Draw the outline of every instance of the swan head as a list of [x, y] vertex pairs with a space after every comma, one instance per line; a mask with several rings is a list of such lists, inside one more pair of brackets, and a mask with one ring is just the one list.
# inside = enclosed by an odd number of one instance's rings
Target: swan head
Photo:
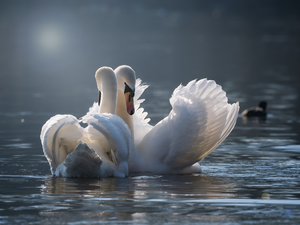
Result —
[[100, 68], [96, 71], [95, 75], [96, 83], [97, 83], [97, 87], [99, 91], [104, 91], [101, 89], [103, 89], [102, 85], [103, 83], [103, 79], [109, 80], [113, 80], [113, 77], [115, 77], [115, 74], [112, 68], [108, 67], [104, 67], [106, 66]]
[[[112, 68], [108, 67], [101, 67], [96, 71], [95, 76], [96, 81], [98, 90], [99, 90], [99, 96], [98, 105], [100, 105], [100, 112], [102, 113], [104, 112], [115, 113], [116, 104], [117, 86], [117, 81], [116, 76]], [[104, 96], [103, 101], [101, 101], [101, 97], [102, 93]]]
[[126, 65], [121, 65], [123, 66], [120, 66], [115, 69], [115, 73], [118, 81], [118, 88], [122, 90], [124, 93], [126, 104], [126, 106], [128, 114], [133, 115], [135, 111], [133, 98], [135, 93], [135, 87], [136, 77], [135, 72], [131, 67]]

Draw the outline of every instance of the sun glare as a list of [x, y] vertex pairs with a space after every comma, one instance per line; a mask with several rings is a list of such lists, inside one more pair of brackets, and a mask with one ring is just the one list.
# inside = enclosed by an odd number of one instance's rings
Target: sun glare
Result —
[[40, 28], [38, 31], [38, 36], [37, 34], [39, 48], [40, 48], [45, 51], [50, 53], [51, 52], [55, 52], [59, 50], [62, 47], [64, 39], [62, 30], [58, 27], [54, 26], [47, 26]]

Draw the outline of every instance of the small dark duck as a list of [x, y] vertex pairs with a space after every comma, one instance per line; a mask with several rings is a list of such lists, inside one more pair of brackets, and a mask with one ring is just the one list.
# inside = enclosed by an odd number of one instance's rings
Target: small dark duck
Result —
[[266, 112], [267, 106], [267, 102], [265, 101], [261, 101], [258, 106], [249, 108], [244, 110], [242, 113], [242, 116], [249, 117], [266, 117], [267, 115], [267, 110]]

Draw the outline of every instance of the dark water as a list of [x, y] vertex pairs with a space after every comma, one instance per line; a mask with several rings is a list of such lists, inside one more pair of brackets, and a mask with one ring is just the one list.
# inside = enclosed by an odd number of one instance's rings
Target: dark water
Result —
[[[116, 224], [195, 224], [298, 224], [300, 217], [300, 132], [299, 94], [300, 22], [297, 3], [292, 1], [288, 4], [282, 1], [260, 3], [260, 1], [232, 1], [207, 3], [199, 1], [173, 1], [162, 4], [158, 1], [130, 1], [126, 4], [116, 1], [89, 2], [85, 4], [77, 1], [44, 5], [35, 1], [16, 1], [14, 5], [7, 1], [1, 1], [0, 46], [3, 53], [0, 62], [0, 224], [97, 224], [101, 222]], [[174, 88], [181, 83], [185, 84], [192, 79], [205, 77], [216, 80], [227, 93], [230, 102], [240, 101], [241, 110], [255, 105], [261, 100], [268, 101], [269, 114], [266, 120], [246, 120], [239, 117], [235, 129], [221, 145], [203, 161], [201, 174], [182, 175], [132, 174], [127, 178], [75, 179], [51, 177], [48, 163], [43, 155], [39, 137], [42, 125], [53, 115], [66, 113], [81, 117], [98, 97], [93, 75], [97, 68], [104, 65], [115, 67], [121, 64], [130, 64], [136, 71], [138, 76], [151, 85], [143, 96], [146, 100], [143, 106], [154, 124], [168, 114], [170, 107], [168, 100]], [[47, 38], [39, 38], [38, 30], [49, 25], [59, 28], [62, 38], [55, 42], [47, 42]]]
[[[154, 223], [162, 223], [171, 224], [175, 223], [232, 224], [264, 223], [297, 224], [300, 218], [300, 172], [299, 117], [292, 114], [285, 114], [276, 109], [270, 109], [271, 113], [266, 121], [252, 120], [248, 121], [238, 118], [237, 125], [231, 135], [212, 153], [204, 160], [201, 174], [181, 175], [132, 174], [127, 178], [81, 179], [59, 178], [51, 177], [48, 164], [42, 152], [38, 137], [41, 124], [50, 117], [49, 113], [28, 112], [10, 113], [1, 113], [1, 117], [0, 206], [1, 224], [90, 224], [102, 222], [111, 223], [131, 223], [135, 224]], [[171, 91], [153, 83], [152, 92], [144, 95], [150, 102], [144, 104], [144, 108], [149, 108], [150, 114], [156, 120], [168, 112], [167, 97]], [[151, 98], [152, 93], [158, 93], [163, 103], [158, 109], [150, 106], [158, 98]], [[227, 90], [229, 97], [236, 94], [229, 88]], [[7, 126], [13, 126], [14, 129], [7, 130]]]

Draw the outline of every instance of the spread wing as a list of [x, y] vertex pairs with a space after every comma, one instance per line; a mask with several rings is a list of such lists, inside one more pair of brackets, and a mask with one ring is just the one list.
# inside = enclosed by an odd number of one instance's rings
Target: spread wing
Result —
[[195, 80], [190, 82], [185, 86], [181, 85], [175, 89], [170, 100], [172, 107], [170, 114], [156, 125], [152, 130], [148, 132], [141, 143], [139, 150], [144, 154], [146, 159], [154, 159], [160, 162], [167, 167], [175, 169], [182, 169], [199, 161], [213, 151], [231, 132], [236, 122], [239, 109], [239, 103], [229, 104], [225, 93], [220, 86], [211, 80], [203, 79], [198, 81]]

